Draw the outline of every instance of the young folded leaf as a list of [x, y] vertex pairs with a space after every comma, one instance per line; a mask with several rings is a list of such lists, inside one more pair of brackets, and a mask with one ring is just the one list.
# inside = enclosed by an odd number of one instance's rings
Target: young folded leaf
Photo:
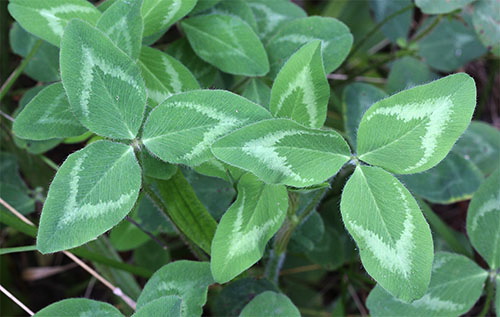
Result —
[[394, 173], [401, 174], [410, 174], [424, 171], [438, 164], [448, 153], [461, 134], [465, 131], [470, 122], [476, 103], [476, 90], [474, 80], [468, 75], [463, 73], [448, 76], [425, 85], [418, 86], [401, 92], [376, 103], [365, 113], [361, 121], [358, 132], [358, 154], [360, 159], [370, 164], [380, 166]]
[[242, 317], [261, 316], [272, 317], [286, 316], [289, 317], [300, 317], [301, 315], [297, 308], [288, 297], [282, 294], [271, 291], [265, 291], [254, 298], [244, 307], [239, 316]]
[[37, 239], [37, 249], [43, 253], [51, 253], [76, 247], [96, 238], [120, 222], [132, 208], [137, 199], [141, 184], [141, 171], [132, 147], [122, 144], [105, 141], [98, 141], [70, 155], [59, 169], [49, 189], [46, 201], [43, 207]]
[[132, 1], [128, 0], [120, 0], [117, 1], [105, 11], [97, 22], [96, 27], [105, 33], [115, 44], [119, 48], [134, 60], [139, 56], [139, 54], [142, 42], [143, 26], [143, 22], [141, 14], [141, 7], [144, 0], [136, 0]]
[[116, 307], [104, 302], [82, 298], [71, 298], [56, 302], [48, 306], [37, 312], [34, 316], [38, 317], [69, 316], [97, 316], [120, 317], [124, 316]]
[[430, 285], [423, 297], [410, 303], [406, 303], [393, 296], [387, 292], [379, 285], [374, 288], [370, 293], [367, 300], [367, 305], [372, 316], [426, 316], [430, 317], [455, 316], [459, 316], [470, 310], [474, 305], [481, 295], [488, 273], [481, 268], [467, 257], [461, 255], [445, 252], [438, 252], [435, 256], [432, 271], [432, 275]]
[[474, 247], [489, 265], [491, 269], [498, 269], [500, 266], [500, 169], [497, 169], [479, 188], [472, 198], [467, 215], [467, 232], [471, 242]]
[[70, 106], [63, 87], [62, 83], [56, 83], [46, 87], [41, 91], [31, 100], [17, 117], [13, 125], [13, 132], [19, 137], [23, 139], [34, 140], [48, 140], [54, 138], [63, 138], [77, 136], [81, 135], [87, 131], [76, 118], [70, 110]]
[[117, 139], [134, 139], [141, 125], [146, 103], [146, 92], [139, 68], [133, 60], [117, 47], [104, 33], [85, 22], [74, 20], [68, 24], [61, 42], [61, 75], [63, 84], [74, 113], [83, 125], [96, 134]]
[[210, 151], [210, 146], [220, 137], [239, 128], [244, 125], [271, 118], [270, 113], [262, 107], [253, 103], [242, 97], [226, 91], [212, 90], [198, 90], [175, 95], [168, 98], [151, 112], [145, 124], [142, 141], [146, 148], [161, 159], [171, 163], [185, 164], [189, 166], [197, 166], [213, 157]]
[[148, 106], [154, 107], [165, 100], [171, 95], [190, 90], [199, 89], [200, 87], [196, 79], [190, 71], [179, 61], [167, 54], [158, 50], [143, 45], [140, 53], [139, 62], [146, 87], [148, 98]]
[[259, 38], [248, 24], [238, 18], [227, 15], [214, 14], [208, 15], [198, 16], [184, 20], [181, 24], [192, 47], [199, 57], [223, 71], [232, 74], [250, 76], [261, 76], [266, 74], [269, 70], [269, 64], [267, 54]]
[[358, 245], [362, 262], [366, 270], [383, 288], [396, 297], [404, 301], [412, 301], [423, 296], [429, 284], [433, 257], [433, 244], [430, 229], [415, 200], [404, 186], [393, 176], [379, 167], [358, 166], [344, 188], [341, 200], [341, 211], [344, 224]]
[[137, 302], [137, 309], [139, 310], [147, 304], [165, 296], [175, 295], [181, 298], [182, 302], [181, 307], [181, 317], [201, 316], [202, 312], [202, 307], [205, 303], [207, 299], [208, 286], [214, 283], [210, 270], [210, 264], [207, 262], [197, 262], [181, 260], [167, 264], [157, 271], [149, 280], [146, 284]]
[[271, 70], [268, 77], [274, 78], [284, 63], [298, 48], [311, 41], [316, 40], [321, 40], [322, 44], [322, 52], [324, 69], [327, 74], [338, 68], [347, 56], [353, 43], [353, 37], [348, 28], [345, 24], [334, 18], [313, 16], [305, 18], [297, 19], [285, 24], [266, 44], [266, 49], [269, 55], [270, 66]]
[[229, 164], [251, 172], [267, 183], [274, 184], [283, 184], [298, 187], [305, 187], [320, 183], [337, 173], [342, 166], [350, 159], [350, 150], [344, 139], [336, 132], [332, 130], [319, 130], [307, 128], [288, 119], [270, 119], [246, 126], [220, 139], [212, 145], [212, 151], [217, 158]]
[[101, 14], [90, 2], [83, 0], [56, 0], [44, 1], [22, 0], [10, 0], [8, 9], [13, 18], [27, 31], [54, 45], [59, 47], [60, 42], [66, 25], [70, 20], [75, 18], [84, 20], [92, 24], [96, 23]]
[[182, 300], [179, 296], [173, 295], [168, 296], [164, 296], [152, 301], [145, 305], [131, 316], [134, 317], [140, 317], [163, 316], [168, 316], [177, 317], [182, 316]]
[[220, 221], [212, 243], [211, 268], [214, 279], [219, 283], [226, 283], [247, 269], [261, 259], [267, 243], [281, 226], [285, 218], [288, 207], [288, 195], [285, 185], [267, 185], [248, 172], [238, 181], [238, 195], [237, 199], [226, 212]]
[[313, 128], [321, 128], [326, 120], [327, 107], [330, 93], [330, 87], [324, 72], [321, 49], [321, 41], [314, 40], [300, 48], [286, 63], [282, 68], [278, 74], [271, 90], [270, 105], [270, 111], [276, 117], [280, 117], [289, 118], [303, 125]]
[[144, 0], [142, 7], [142, 14], [144, 22], [144, 37], [156, 36], [160, 35], [168, 29], [173, 24], [189, 13], [193, 8], [197, 1], [198, 0]]

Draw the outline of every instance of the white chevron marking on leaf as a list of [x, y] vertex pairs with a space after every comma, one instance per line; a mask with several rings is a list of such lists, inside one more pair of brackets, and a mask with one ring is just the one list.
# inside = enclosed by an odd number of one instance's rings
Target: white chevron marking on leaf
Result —
[[277, 27], [280, 22], [288, 19], [288, 17], [284, 15], [275, 12], [271, 10], [265, 5], [257, 3], [249, 2], [248, 4], [251, 8], [259, 11], [263, 14], [259, 15], [263, 18], [259, 19], [266, 21], [264, 28], [260, 30], [263, 37], [265, 37], [272, 31]]
[[410, 257], [415, 246], [415, 245], [412, 239], [415, 226], [413, 223], [413, 216], [406, 197], [402, 190], [396, 184], [395, 186], [400, 194], [406, 215], [403, 225], [403, 230], [398, 240], [393, 241], [392, 246], [382, 240], [385, 240], [375, 232], [366, 229], [359, 225], [354, 221], [349, 221], [350, 225], [354, 230], [365, 242], [368, 248], [381, 265], [392, 272], [401, 274], [404, 278], [408, 279], [412, 268], [412, 261]]
[[[77, 202], [76, 198], [78, 193], [80, 177], [79, 173], [83, 170], [82, 165], [88, 155], [85, 154], [76, 160], [75, 164], [70, 173], [69, 194], [66, 205], [64, 207], [63, 214], [58, 223], [58, 227], [66, 226], [76, 221], [83, 221], [87, 219], [97, 218], [109, 212], [114, 209], [118, 208], [130, 200], [133, 194], [133, 190], [126, 194], [122, 194], [116, 201], [99, 201], [99, 203], [95, 204]], [[124, 155], [128, 153], [127, 150]]]
[[127, 74], [121, 68], [113, 68], [104, 61], [95, 55], [92, 49], [82, 45], [83, 59], [83, 64], [81, 76], [82, 78], [82, 88], [80, 96], [80, 103], [84, 115], [88, 118], [89, 112], [88, 105], [91, 92], [91, 87], [94, 77], [94, 68], [97, 67], [105, 74], [126, 82], [135, 89], [139, 90], [140, 88], [135, 78]]
[[487, 214], [493, 211], [498, 210], [500, 209], [500, 192], [498, 192], [496, 198], [493, 194], [493, 197], [489, 200], [484, 203], [479, 209], [477, 213], [474, 217], [472, 223], [472, 227], [471, 225], [472, 230], [476, 230], [478, 224], [479, 218], [483, 217]]
[[276, 224], [280, 217], [279, 213], [273, 218], [268, 219], [262, 226], [254, 226], [250, 231], [248, 228], [244, 228], [243, 218], [243, 214], [246, 198], [244, 190], [241, 194], [243, 203], [239, 207], [237, 213], [237, 217], [234, 223], [232, 233], [232, 238], [228, 240], [231, 241], [227, 257], [231, 258], [236, 257], [249, 251], [257, 249], [259, 243], [271, 227]]
[[163, 91], [155, 90], [148, 88], [146, 88], [148, 97], [149, 98], [156, 102], [158, 104], [162, 102], [170, 96], [173, 95]]
[[39, 11], [40, 15], [44, 17], [47, 21], [52, 31], [58, 36], [62, 36], [64, 31], [64, 27], [61, 22], [62, 19], [57, 16], [57, 14], [75, 12], [95, 12], [91, 7], [83, 6], [72, 4], [67, 4], [61, 6], [55, 7], [48, 9], [43, 9]]
[[162, 27], [169, 24], [177, 13], [181, 7], [182, 1], [180, 0], [174, 0], [169, 8], [168, 12], [165, 16], [162, 22]]
[[419, 167], [427, 163], [437, 146], [437, 140], [443, 132], [445, 127], [450, 119], [453, 112], [452, 109], [454, 105], [449, 96], [430, 99], [428, 99], [420, 103], [416, 103], [402, 104], [389, 107], [380, 108], [376, 110], [367, 117], [367, 122], [377, 115], [394, 116], [399, 120], [406, 122], [419, 119], [428, 118], [425, 135], [421, 137], [422, 145], [424, 152], [423, 157], [414, 165], [409, 167], [404, 171], [408, 171]]
[[316, 98], [315, 89], [311, 82], [313, 82], [311, 70], [308, 66], [305, 66], [295, 78], [290, 82], [288, 87], [286, 91], [282, 94], [277, 105], [277, 113], [281, 109], [285, 101], [294, 91], [301, 90], [302, 92], [302, 101], [305, 105], [309, 116], [309, 120], [310, 126], [316, 127], [318, 120], [317, 115], [317, 110], [315, 106], [316, 102]]
[[426, 294], [421, 298], [413, 302], [411, 305], [417, 308], [423, 308], [435, 311], [440, 311], [444, 310], [449, 311], [455, 311], [464, 309], [465, 305], [457, 303], [447, 300], [443, 300], [437, 297], [434, 297], [429, 294]]
[[121, 36], [123, 37], [125, 41], [124, 46], [124, 51], [128, 53], [132, 51], [132, 42], [130, 34], [128, 33], [127, 18], [124, 16], [110, 28], [104, 32], [111, 38], [116, 38], [117, 36]]
[[172, 64], [166, 57], [162, 55], [162, 61], [165, 67], [165, 69], [166, 73], [170, 75], [171, 79], [169, 83], [168, 84], [172, 87], [173, 93], [173, 94], [177, 93], [182, 92], [183, 87], [181, 82], [179, 76], [178, 72], [175, 70]]
[[[76, 122], [71, 120], [59, 118], [60, 119], [55, 119], [54, 116], [54, 110], [59, 106], [66, 94], [64, 92], [62, 93], [56, 97], [54, 101], [48, 105], [43, 114], [37, 121], [37, 123], [42, 124], [62, 124], [76, 126], [80, 126]], [[66, 110], [69, 112], [69, 109]]]

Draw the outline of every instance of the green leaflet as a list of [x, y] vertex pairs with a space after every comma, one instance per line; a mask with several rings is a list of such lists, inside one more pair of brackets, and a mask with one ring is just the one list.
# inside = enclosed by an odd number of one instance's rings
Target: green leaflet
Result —
[[500, 267], [500, 170], [497, 170], [481, 185], [471, 201], [467, 216], [467, 232], [471, 242], [474, 247], [482, 256], [492, 269], [496, 269]]
[[265, 291], [254, 298], [251, 302], [247, 304], [241, 312], [240, 317], [260, 316], [275, 317], [281, 316], [294, 317], [300, 317], [301, 315], [299, 311], [288, 297], [282, 294], [271, 291]]
[[484, 283], [488, 273], [482, 269], [467, 257], [451, 253], [443, 252], [436, 253], [433, 265], [431, 281], [426, 293], [422, 298], [416, 300], [411, 303], [406, 303], [392, 296], [378, 285], [372, 290], [367, 300], [367, 305], [372, 316], [440, 316], [459, 316], [465, 313], [472, 308], [481, 295]]
[[430, 229], [415, 200], [404, 186], [392, 175], [377, 167], [358, 166], [344, 188], [341, 201], [342, 218], [346, 227], [358, 245], [362, 262], [367, 272], [386, 290], [396, 297], [404, 301], [412, 301], [423, 296], [429, 284], [433, 255], [433, 244]]
[[126, 220], [124, 220], [111, 230], [109, 236], [109, 240], [116, 251], [126, 251], [133, 250], [139, 247], [144, 244], [151, 239], [149, 236], [136, 226]]
[[119, 317], [125, 316], [116, 308], [108, 303], [84, 298], [71, 298], [56, 302], [48, 306], [37, 312], [34, 316], [39, 317], [46, 316], [44, 317], [63, 316], [71, 317], [78, 316], [96, 316]]
[[287, 119], [270, 119], [246, 126], [220, 139], [212, 145], [212, 151], [217, 158], [224, 162], [251, 172], [267, 183], [274, 184], [283, 184], [298, 187], [304, 187], [320, 183], [337, 173], [342, 166], [350, 159], [350, 151], [348, 145], [338, 133], [332, 130], [320, 130], [307, 128]]
[[249, 6], [254, 13], [257, 24], [259, 37], [265, 42], [282, 26], [288, 22], [298, 18], [305, 18], [307, 15], [302, 8], [290, 1], [286, 0], [275, 0], [271, 1], [265, 0], [247, 0]]
[[206, 88], [210, 87], [213, 83], [218, 72], [216, 68], [199, 58], [192, 49], [187, 39], [184, 37], [179, 39], [172, 43], [167, 47], [166, 52], [181, 62], [188, 68], [199, 82], [202, 88]]
[[470, 161], [451, 151], [446, 158], [433, 168], [422, 173], [409, 175], [403, 175], [399, 178], [411, 192], [433, 203], [447, 204], [470, 199], [479, 187], [483, 181], [484, 177], [480, 170]]
[[144, 37], [156, 36], [167, 30], [170, 26], [190, 12], [193, 8], [197, 1], [195, 0], [144, 0], [142, 7], [142, 13], [144, 24]]
[[368, 108], [376, 102], [387, 97], [387, 94], [382, 90], [372, 85], [363, 83], [354, 83], [347, 86], [346, 87], [343, 92], [343, 109], [344, 123], [347, 137], [354, 150], [357, 146], [357, 132], [361, 119]]
[[[412, 10], [408, 10], [387, 21], [381, 27], [382, 31], [387, 38], [393, 42], [396, 42], [400, 38], [406, 39], [412, 23]], [[396, 1], [390, 0], [370, 0], [370, 7], [372, 8], [375, 20], [377, 23], [381, 23], [381, 21], [398, 11], [412, 4], [412, 0], [400, 0]], [[437, 2], [442, 0], [433, 0]]]
[[212, 242], [211, 269], [215, 280], [219, 283], [226, 283], [247, 269], [261, 259], [267, 243], [281, 226], [285, 218], [288, 207], [288, 195], [285, 185], [268, 185], [257, 179], [254, 175], [247, 173], [238, 181], [238, 194], [237, 199], [226, 212], [220, 222]]
[[257, 33], [257, 24], [256, 19], [251, 9], [246, 0], [224, 0], [220, 2], [209, 11], [212, 14], [217, 14], [228, 15], [240, 18], [245, 22]]
[[73, 111], [82, 124], [94, 133], [111, 138], [122, 139], [134, 139], [141, 125], [146, 102], [146, 92], [139, 68], [129, 56], [115, 46], [111, 40], [102, 32], [88, 24], [78, 20], [73, 20], [68, 24], [61, 42], [61, 75], [64, 87]]
[[[208, 254], [210, 254], [210, 248], [212, 240], [216, 230], [217, 223], [197, 197], [193, 189], [180, 170], [168, 180], [161, 180], [155, 179], [150, 181], [153, 185], [153, 190], [166, 208], [163, 210], [175, 225], [185, 236], [196, 244]], [[160, 202], [156, 201], [157, 206]], [[161, 208], [161, 206], [156, 207]]]
[[[483, 44], [497, 56], [500, 56], [500, 19], [498, 15], [500, 11], [500, 2], [493, 0], [478, 0], [473, 5], [472, 22], [479, 38]], [[473, 0], [461, 0], [470, 2]]]
[[453, 11], [464, 7], [475, 0], [456, 0], [452, 1], [442, 0], [416, 0], [416, 4], [424, 14], [439, 14], [448, 13]]
[[19, 167], [18, 160], [14, 154], [0, 151], [0, 182], [4, 184], [8, 184], [13, 186], [17, 188], [21, 191], [27, 191], [28, 189], [21, 176], [19, 172]]
[[138, 57], [140, 50], [142, 41], [143, 29], [143, 23], [141, 13], [142, 0], [136, 0], [132, 1], [126, 0], [120, 0], [116, 2], [104, 12], [98, 21], [96, 27], [105, 33], [115, 44], [119, 48], [134, 60]]
[[83, 244], [95, 238], [115, 225], [126, 216], [136, 202], [141, 185], [141, 171], [133, 152], [133, 148], [127, 145], [105, 141], [98, 141], [70, 155], [59, 169], [50, 187], [42, 212], [37, 240], [38, 250], [43, 253], [49, 253], [72, 248]]
[[92, 24], [96, 23], [100, 16], [100, 12], [90, 3], [84, 0], [52, 0], [48, 1], [16, 0], [10, 0], [8, 9], [13, 18], [27, 31], [58, 47], [66, 25], [72, 19], [77, 18], [87, 21]]
[[250, 76], [261, 76], [266, 74], [269, 70], [269, 65], [268, 58], [263, 46], [258, 37], [249, 25], [240, 19], [232, 16], [226, 15], [214, 14], [194, 17], [184, 20], [181, 24], [192, 47], [199, 57], [223, 71], [232, 74]]
[[424, 171], [436, 165], [446, 156], [458, 138], [465, 130], [470, 122], [476, 104], [476, 90], [474, 80], [465, 73], [459, 73], [435, 81], [428, 84], [415, 87], [401, 92], [376, 103], [363, 115], [358, 131], [358, 153], [361, 160], [373, 165], [377, 165], [397, 174], [410, 174]]
[[165, 265], [152, 276], [146, 284], [137, 302], [138, 311], [147, 304], [165, 296], [175, 295], [181, 298], [181, 316], [201, 316], [202, 312], [202, 306], [206, 303], [208, 286], [214, 283], [213, 279], [210, 272], [210, 266], [208, 262], [197, 262], [181, 260]]
[[411, 88], [415, 86], [429, 82], [438, 78], [439, 76], [430, 70], [428, 66], [423, 62], [412, 57], [407, 56], [397, 60], [392, 64], [390, 73], [387, 79], [386, 89], [388, 93], [393, 94], [403, 90]]
[[165, 316], [174, 317], [178, 317], [182, 316], [182, 300], [179, 296], [173, 295], [168, 296], [164, 296], [152, 301], [145, 305], [135, 313], [131, 317], [161, 317]]
[[284, 65], [278, 74], [272, 87], [270, 101], [270, 111], [276, 117], [280, 117], [289, 118], [303, 125], [313, 128], [321, 128], [326, 120], [326, 115], [330, 91], [330, 87], [324, 72], [321, 49], [321, 41], [315, 40], [303, 46], [295, 53], [291, 57]]
[[487, 176], [494, 172], [498, 168], [500, 168], [500, 163], [498, 159], [500, 156], [500, 131], [496, 129], [492, 126], [486, 123], [478, 121], [472, 121], [467, 129], [456, 143], [452, 150], [458, 154], [460, 154], [466, 159], [471, 161]]
[[196, 14], [206, 10], [214, 6], [222, 0], [198, 0], [196, 4], [194, 9], [192, 11], [193, 14]]
[[62, 138], [76, 136], [83, 134], [86, 130], [75, 117], [70, 110], [70, 106], [63, 87], [62, 83], [56, 83], [46, 87], [35, 96], [26, 106], [17, 117], [13, 125], [13, 131], [20, 138], [32, 140], [46, 140], [54, 138]]
[[271, 94], [271, 90], [265, 82], [258, 78], [253, 78], [249, 80], [249, 81], [243, 92], [242, 91], [242, 96], [264, 107], [264, 108], [269, 109], [269, 103]]
[[[418, 53], [425, 61], [431, 67], [444, 72], [450, 72], [485, 54], [487, 50], [480, 42], [472, 25], [470, 16], [464, 13], [461, 17], [464, 21], [460, 21], [457, 19], [444, 19], [426, 36], [418, 42]], [[426, 24], [425, 22], [417, 32], [417, 34], [427, 28], [431, 22], [432, 17]]]
[[[47, 82], [51, 82], [60, 80], [59, 67], [59, 49], [56, 47], [44, 41], [43, 41], [37, 51], [24, 70], [24, 73], [38, 81]], [[27, 32], [16, 22], [14, 22], [9, 33], [10, 47], [12, 48], [13, 52], [23, 57], [27, 56], [33, 48], [38, 39], [38, 38]]]
[[171, 96], [153, 110], [145, 123], [142, 141], [146, 148], [161, 159], [171, 163], [185, 164], [189, 166], [196, 166], [212, 158], [210, 147], [218, 138], [244, 125], [265, 119], [272, 118], [268, 111], [242, 97], [226, 91], [212, 90], [197, 90]]
[[323, 63], [325, 69], [325, 73], [329, 73], [336, 69], [344, 60], [347, 56], [352, 45], [353, 38], [348, 28], [343, 23], [336, 19], [332, 18], [315, 16], [305, 18], [297, 19], [285, 24], [267, 43], [266, 48], [269, 55], [271, 70], [268, 76], [274, 78], [285, 62], [298, 48], [311, 41], [316, 40], [321, 40], [322, 44], [321, 49], [322, 49]]
[[22, 214], [25, 215], [29, 214], [35, 211], [35, 200], [28, 195], [28, 188], [20, 188], [14, 185], [8, 183], [4, 183], [0, 181], [0, 193], [3, 200], [4, 200]]
[[153, 156], [147, 151], [141, 151], [139, 155], [140, 157], [141, 164], [143, 175], [149, 177], [158, 179], [167, 180], [171, 178], [177, 171], [177, 166], [172, 164], [167, 163]]
[[143, 45], [140, 55], [139, 62], [145, 83], [148, 97], [148, 105], [154, 107], [165, 100], [170, 96], [181, 92], [200, 88], [196, 79], [184, 65], [169, 55], [158, 50]]

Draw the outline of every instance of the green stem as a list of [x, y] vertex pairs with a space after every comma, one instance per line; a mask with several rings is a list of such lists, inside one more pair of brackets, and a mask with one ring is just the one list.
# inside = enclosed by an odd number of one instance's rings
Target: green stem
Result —
[[423, 31], [418, 34], [412, 39], [411, 40], [412, 43], [417, 42], [429, 34], [439, 23], [442, 20], [443, 16], [444, 15], [438, 15], [430, 25]]
[[36, 245], [31, 245], [29, 246], [14, 247], [8, 248], [0, 248], [0, 255], [23, 252], [32, 251], [36, 251]]
[[398, 51], [394, 54], [392, 54], [378, 62], [375, 63], [361, 70], [350, 75], [348, 79], [347, 80], [340, 83], [340, 85], [346, 84], [352, 82], [355, 78], [364, 74], [374, 69], [376, 69], [385, 64], [394, 60], [405, 56], [409, 56], [414, 54], [414, 52], [410, 50], [400, 50], [402, 51]]
[[370, 39], [373, 35], [381, 29], [381, 27], [394, 18], [400, 15], [409, 10], [413, 9], [415, 5], [413, 3], [397, 11], [390, 15], [385, 18], [380, 22], [368, 33], [357, 43], [351, 51], [347, 59], [345, 60], [349, 60], [350, 57], [354, 56], [357, 51], [364, 45], [366, 41]]
[[494, 291], [493, 282], [488, 278], [486, 285], [486, 299], [483, 308], [479, 314], [478, 317], [482, 317], [487, 316], [488, 312], [490, 311], [491, 305], [492, 300], [494, 296]]
[[23, 59], [21, 63], [11, 74], [7, 79], [0, 89], [0, 101], [3, 99], [10, 89], [15, 82], [22, 73], [28, 64], [37, 52], [42, 43], [42, 40], [37, 40], [39, 41], [36, 41], [33, 47], [27, 56]]

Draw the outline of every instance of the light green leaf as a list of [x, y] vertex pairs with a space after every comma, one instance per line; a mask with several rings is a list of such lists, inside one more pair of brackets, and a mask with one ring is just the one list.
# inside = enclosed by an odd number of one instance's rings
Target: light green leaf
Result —
[[215, 280], [219, 283], [226, 283], [250, 267], [262, 258], [267, 243], [281, 226], [285, 218], [288, 207], [288, 195], [285, 185], [268, 185], [260, 181], [253, 175], [248, 173], [243, 176], [238, 183], [238, 194], [237, 199], [226, 212], [220, 222], [212, 242], [211, 269]]
[[296, 317], [300, 317], [301, 315], [299, 311], [288, 297], [282, 294], [270, 291], [267, 291], [260, 294], [254, 298], [251, 302], [247, 304], [241, 312], [239, 317], [262, 316], [275, 317], [279, 316]]
[[39, 317], [46, 316], [44, 317], [63, 316], [71, 317], [78, 316], [96, 316], [119, 317], [123, 317], [119, 310], [113, 306], [107, 303], [83, 298], [72, 298], [59, 301], [48, 306], [39, 311], [34, 316]]
[[[171, 220], [182, 234], [208, 254], [210, 254], [210, 248], [212, 240], [216, 230], [217, 223], [197, 197], [192, 187], [183, 175], [180, 169], [168, 180], [151, 179], [150, 181], [153, 186], [153, 192], [159, 197], [161, 205], [157, 205]], [[160, 203], [155, 200], [156, 204]]]
[[83, 125], [96, 134], [117, 139], [131, 139], [135, 138], [142, 122], [146, 101], [146, 92], [139, 68], [129, 56], [115, 46], [105, 34], [88, 24], [78, 20], [73, 20], [68, 24], [61, 42], [61, 72], [63, 84], [74, 113]]
[[268, 76], [274, 78], [288, 58], [300, 47], [309, 42], [315, 40], [321, 40], [322, 46], [323, 65], [327, 74], [339, 67], [349, 53], [353, 40], [353, 38], [348, 28], [341, 22], [335, 18], [313, 16], [305, 18], [297, 19], [285, 24], [269, 41], [265, 47], [269, 55], [271, 70]]
[[484, 180], [483, 173], [470, 161], [457, 154], [452, 151], [437, 165], [431, 169], [418, 174], [406, 175], [401, 176], [400, 179], [411, 192], [433, 203], [447, 204], [470, 199]]
[[198, 0], [195, 7], [192, 11], [193, 14], [196, 14], [206, 10], [214, 6], [222, 0]]
[[487, 176], [494, 172], [498, 168], [500, 168], [500, 163], [498, 158], [500, 157], [500, 131], [486, 123], [478, 121], [472, 121], [467, 129], [454, 146], [452, 150], [457, 153], [462, 155], [466, 159], [471, 161]]
[[[418, 53], [425, 61], [430, 66], [438, 70], [445, 72], [450, 72], [485, 54], [486, 49], [479, 40], [473, 28], [471, 19], [469, 15], [465, 14], [460, 17], [465, 21], [454, 19], [443, 19], [431, 32], [418, 42]], [[421, 32], [427, 28], [432, 22], [430, 18], [417, 32]]]
[[362, 262], [365, 269], [382, 287], [396, 297], [404, 301], [412, 301], [423, 296], [429, 284], [433, 257], [433, 244], [430, 229], [421, 212], [417, 203], [408, 190], [393, 176], [382, 169], [376, 167], [358, 166], [344, 188], [341, 201], [342, 218], [346, 227], [358, 245]]
[[258, 78], [251, 78], [242, 93], [242, 96], [264, 107], [264, 108], [269, 109], [269, 103], [271, 94], [271, 90], [267, 84]]
[[232, 74], [250, 76], [261, 76], [266, 74], [269, 70], [269, 64], [267, 55], [261, 42], [251, 27], [240, 19], [226, 15], [215, 14], [211, 15], [198, 16], [183, 21], [181, 24], [192, 47], [199, 57], [223, 71]]
[[17, 117], [13, 125], [13, 131], [20, 138], [32, 140], [46, 140], [54, 138], [62, 138], [76, 136], [83, 134], [86, 130], [78, 121], [70, 110], [70, 106], [63, 87], [62, 83], [57, 83], [46, 87], [35, 96], [26, 106]]
[[[26, 66], [23, 72], [37, 81], [46, 82], [51, 82], [60, 80], [59, 67], [59, 49], [56, 47], [44, 41], [43, 41], [35, 54]], [[38, 38], [29, 33], [22, 28], [16, 21], [9, 32], [10, 46], [12, 48], [13, 52], [23, 57], [27, 56], [33, 48], [38, 39]]]
[[167, 162], [185, 164], [191, 166], [196, 166], [211, 158], [210, 147], [218, 138], [244, 125], [272, 117], [269, 112], [263, 108], [237, 95], [226, 91], [210, 90], [198, 90], [171, 96], [153, 110], [145, 124], [142, 141], [146, 148], [161, 159]]
[[357, 147], [357, 131], [362, 118], [367, 109], [376, 102], [387, 97], [387, 94], [382, 90], [372, 85], [363, 83], [355, 83], [347, 86], [343, 92], [343, 109], [344, 123], [347, 136], [354, 149]]
[[290, 1], [286, 0], [275, 0], [271, 1], [267, 0], [247, 0], [248, 4], [254, 13], [257, 24], [259, 37], [264, 41], [266, 41], [282, 26], [288, 22], [298, 18], [305, 18], [307, 15], [302, 8]]
[[175, 295], [181, 298], [181, 316], [201, 316], [202, 312], [202, 307], [205, 303], [207, 299], [208, 286], [214, 283], [210, 270], [210, 264], [207, 262], [197, 262], [181, 260], [166, 265], [157, 271], [146, 284], [137, 302], [137, 308], [139, 310], [147, 304], [165, 296]]
[[[500, 8], [500, 3], [495, 0], [478, 0], [473, 4], [472, 17], [472, 22], [479, 38], [484, 45], [496, 55], [500, 57], [500, 20], [499, 16]], [[467, 1], [471, 2], [472, 0]], [[461, 0], [466, 1], [468, 0]]]
[[319, 130], [307, 128], [287, 119], [272, 119], [262, 121], [242, 128], [220, 139], [212, 145], [212, 151], [217, 158], [224, 162], [251, 172], [267, 183], [274, 184], [283, 184], [298, 187], [304, 187], [320, 183], [337, 173], [342, 166], [350, 159], [350, 151], [348, 145], [336, 131]]
[[56, 46], [59, 46], [66, 25], [70, 20], [75, 18], [85, 20], [92, 24], [96, 23], [100, 16], [100, 12], [89, 2], [84, 0], [57, 0], [43, 1], [21, 0], [10, 0], [8, 9], [13, 18], [27, 31]]
[[416, 0], [416, 4], [424, 14], [439, 14], [448, 13], [458, 9], [462, 8], [476, 0], [451, 0], [453, 1], [447, 0]]
[[132, 147], [122, 144], [105, 141], [98, 141], [70, 155], [59, 169], [50, 187], [42, 212], [37, 240], [37, 246], [40, 252], [47, 253], [69, 249], [84, 244], [110, 229], [126, 216], [136, 202], [141, 185], [141, 172]]
[[276, 117], [280, 117], [289, 118], [303, 125], [313, 128], [321, 128], [326, 120], [326, 115], [330, 91], [330, 87], [324, 72], [321, 48], [321, 41], [315, 40], [303, 46], [295, 53], [291, 57], [284, 65], [278, 74], [271, 90], [270, 105], [270, 111]]
[[142, 13], [144, 24], [144, 37], [156, 36], [164, 32], [173, 24], [189, 13], [193, 8], [197, 1], [195, 0], [144, 0], [142, 7]]
[[367, 300], [367, 305], [372, 316], [437, 316], [441, 317], [446, 316], [459, 316], [465, 313], [472, 308], [481, 295], [484, 283], [488, 273], [482, 269], [467, 257], [456, 254], [444, 252], [436, 253], [433, 265], [431, 281], [426, 293], [422, 298], [416, 300], [411, 303], [405, 303], [387, 293], [379, 284], [372, 290]]
[[[406, 39], [408, 36], [412, 21], [412, 10], [408, 10], [392, 18], [384, 23], [381, 28], [383, 33], [390, 41], [395, 42], [400, 38]], [[370, 0], [370, 6], [372, 9], [374, 14], [375, 22], [380, 23], [389, 16], [406, 7], [412, 5], [412, 0], [400, 0], [396, 1], [390, 0]], [[433, 0], [437, 2], [442, 0]]]
[[174, 42], [167, 47], [166, 52], [181, 62], [190, 70], [203, 88], [207, 88], [212, 85], [218, 72], [216, 68], [199, 58], [192, 49], [187, 39], [183, 37]]
[[97, 28], [104, 32], [115, 44], [119, 48], [134, 60], [139, 56], [142, 41], [143, 27], [143, 23], [141, 13], [142, 0], [135, 0], [131, 2], [128, 0], [120, 0], [116, 2], [103, 13], [97, 23]]
[[476, 90], [474, 80], [465, 73], [459, 73], [396, 94], [374, 104], [364, 115], [361, 121], [358, 132], [358, 150], [359, 158], [367, 163], [380, 166], [392, 172], [400, 174], [409, 174], [424, 171], [438, 164], [448, 153], [458, 138], [465, 130], [470, 122], [476, 103]]
[[186, 67], [178, 61], [167, 54], [155, 49], [143, 45], [140, 55], [139, 62], [145, 83], [148, 97], [148, 105], [154, 107], [172, 95], [185, 91], [199, 89], [200, 87], [196, 79]]
[[125, 219], [115, 227], [110, 231], [109, 236], [109, 240], [114, 248], [118, 251], [126, 251], [133, 250], [145, 244], [151, 238], [135, 225]]
[[439, 78], [439, 76], [430, 70], [426, 64], [412, 57], [407, 56], [397, 60], [392, 64], [388, 79], [387, 78], [386, 90], [391, 94], [423, 84]]
[[223, 0], [209, 10], [210, 14], [214, 14], [229, 15], [234, 17], [239, 18], [245, 22], [256, 32], [258, 31], [256, 19], [251, 9], [246, 0]]
[[168, 296], [164, 296], [152, 301], [145, 305], [135, 313], [131, 317], [162, 317], [166, 316], [171, 317], [178, 317], [182, 316], [182, 300], [179, 296], [173, 295]]
[[496, 269], [500, 267], [500, 170], [497, 170], [483, 183], [473, 197], [470, 204], [467, 216], [467, 232], [471, 242], [474, 247], [483, 257], [492, 269]]

